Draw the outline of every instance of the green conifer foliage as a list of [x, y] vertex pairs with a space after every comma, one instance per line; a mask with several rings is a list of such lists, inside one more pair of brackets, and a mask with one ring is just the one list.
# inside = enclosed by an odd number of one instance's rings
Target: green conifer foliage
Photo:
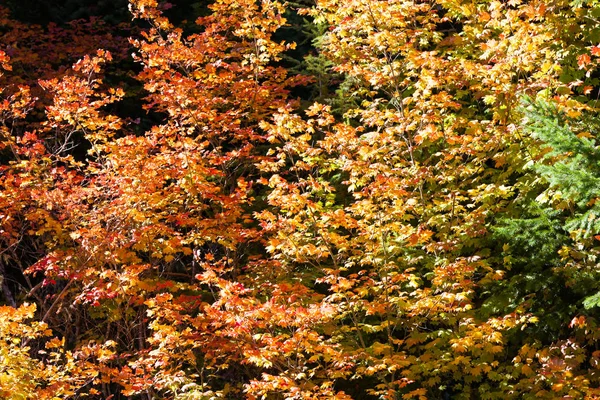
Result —
[[600, 304], [599, 284], [600, 270], [597, 265], [599, 249], [600, 209], [597, 201], [600, 190], [600, 150], [597, 139], [600, 132], [598, 118], [589, 111], [568, 114], [555, 103], [538, 96], [537, 100], [525, 99], [522, 109], [524, 117], [522, 123], [529, 160], [523, 167], [523, 175], [515, 185], [516, 193], [514, 200], [503, 216], [498, 218], [493, 227], [494, 237], [499, 243], [504, 243], [503, 254], [508, 273], [505, 280], [490, 291], [492, 295], [483, 303], [482, 312], [497, 312], [501, 307], [529, 309], [539, 317], [540, 323], [526, 330], [526, 336], [551, 342], [572, 334], [573, 322], [585, 315], [588, 324], [595, 324], [596, 307]]
[[538, 99], [535, 103], [528, 100], [525, 110], [525, 128], [535, 140], [542, 142], [536, 159], [530, 167], [545, 184], [545, 188], [537, 197], [536, 202], [555, 214], [555, 221], [560, 223], [564, 230], [560, 249], [557, 254], [560, 258], [560, 271], [567, 279], [567, 283], [580, 296], [586, 296], [583, 305], [587, 310], [599, 305], [600, 296], [597, 292], [599, 288], [597, 283], [600, 271], [597, 265], [600, 234], [600, 205], [597, 200], [600, 193], [600, 147], [598, 141], [600, 130], [600, 122], [593, 112], [583, 112], [579, 115], [569, 116], [550, 102]]

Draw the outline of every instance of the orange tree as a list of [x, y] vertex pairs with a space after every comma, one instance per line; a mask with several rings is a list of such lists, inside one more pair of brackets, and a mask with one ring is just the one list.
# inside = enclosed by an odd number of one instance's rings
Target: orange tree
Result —
[[[101, 342], [78, 341], [77, 350], [73, 349], [73, 343], [66, 343], [76, 331], [69, 329], [70, 317], [76, 309], [76, 304], [66, 310], [65, 296], [71, 284], [67, 283], [58, 288], [52, 288], [52, 275], [61, 275], [59, 271], [38, 282], [25, 275], [21, 290], [15, 290], [15, 270], [25, 269], [30, 261], [37, 258], [45, 266], [52, 256], [47, 252], [54, 246], [65, 243], [61, 222], [64, 218], [53, 210], [53, 205], [69, 196], [81, 181], [76, 169], [78, 165], [67, 152], [69, 132], [56, 130], [53, 136], [45, 136], [50, 129], [28, 127], [27, 114], [32, 110], [34, 101], [27, 86], [21, 86], [4, 88], [0, 112], [0, 150], [4, 161], [0, 167], [0, 205], [2, 209], [0, 234], [1, 252], [0, 265], [2, 276], [2, 290], [5, 302], [10, 305], [0, 307], [0, 334], [2, 341], [0, 352], [0, 391], [5, 399], [43, 399], [68, 398], [79, 394], [83, 390], [91, 394], [100, 393], [93, 387], [108, 382], [112, 369], [105, 364], [115, 358], [112, 349], [116, 343], [109, 340]], [[9, 56], [0, 51], [0, 66], [5, 70], [11, 70]], [[89, 58], [76, 65], [75, 70], [87, 69], [83, 65], [92, 62]], [[38, 306], [22, 302], [25, 296], [35, 300]], [[53, 337], [50, 325], [61, 333], [61, 338]]]
[[[276, 110], [292, 107], [287, 91], [302, 80], [288, 77], [285, 69], [276, 66], [280, 54], [292, 45], [275, 42], [270, 36], [284, 22], [282, 5], [274, 2], [215, 2], [212, 15], [198, 20], [202, 33], [186, 37], [163, 16], [155, 1], [130, 4], [135, 17], [147, 19], [151, 26], [142, 39], [133, 41], [137, 49], [135, 57], [144, 67], [138, 78], [146, 85], [148, 110], [164, 116], [164, 122], [137, 136], [119, 118], [105, 112], [107, 106], [124, 96], [123, 90], [105, 86], [101, 66], [112, 57], [105, 50], [81, 60], [64, 76], [40, 81], [40, 86], [52, 96], [39, 129], [6, 138], [17, 145], [16, 161], [6, 166], [5, 198], [23, 197], [23, 205], [16, 205], [5, 214], [8, 224], [20, 217], [29, 233], [40, 239], [40, 257], [25, 272], [40, 280], [39, 286], [52, 295], [39, 301], [47, 306], [40, 316], [73, 341], [68, 345], [83, 349], [95, 342], [115, 344], [120, 356], [96, 361], [119, 369], [105, 368], [102, 375], [87, 384], [102, 395], [195, 396], [240, 395], [245, 383], [249, 394], [267, 392], [273, 387], [295, 393], [315, 391], [313, 385], [301, 386], [309, 374], [300, 358], [294, 365], [287, 362], [301, 345], [307, 354], [337, 351], [334, 347], [319, 342], [320, 337], [311, 327], [316, 321], [330, 319], [332, 308], [310, 304], [311, 293], [300, 286], [281, 281], [277, 263], [260, 260], [260, 233], [250, 214], [256, 165], [266, 156], [265, 139], [257, 125]], [[91, 148], [84, 163], [70, 154], [73, 135], [81, 135]], [[327, 397], [333, 390], [329, 380], [317, 390]], [[28, 153], [23, 163], [17, 152]], [[17, 176], [27, 176], [26, 185]]]

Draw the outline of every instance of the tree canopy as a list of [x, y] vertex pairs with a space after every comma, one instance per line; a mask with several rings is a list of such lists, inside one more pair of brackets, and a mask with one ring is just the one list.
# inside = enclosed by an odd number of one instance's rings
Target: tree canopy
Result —
[[43, 3], [8, 1], [0, 10], [0, 292], [0, 397], [8, 399], [286, 399], [600, 399], [600, 267], [600, 120], [597, 116], [600, 92], [600, 0], [326, 0], [282, 2], [275, 0], [156, 1], [96, 2], [76, 1]]

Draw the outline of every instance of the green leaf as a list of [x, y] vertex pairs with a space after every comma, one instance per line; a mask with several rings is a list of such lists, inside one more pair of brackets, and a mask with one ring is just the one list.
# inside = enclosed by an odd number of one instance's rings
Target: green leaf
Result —
[[600, 306], [600, 292], [597, 293], [591, 296], [585, 298], [583, 302], [583, 305], [585, 309], [591, 309], [591, 308]]

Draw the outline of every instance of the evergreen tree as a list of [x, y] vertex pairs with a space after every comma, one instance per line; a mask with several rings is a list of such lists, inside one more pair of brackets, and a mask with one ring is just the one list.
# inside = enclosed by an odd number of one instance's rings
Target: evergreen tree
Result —
[[600, 149], [597, 138], [600, 133], [600, 120], [589, 111], [566, 114], [557, 104], [540, 97], [534, 101], [526, 98], [522, 110], [524, 117], [522, 124], [529, 161], [523, 167], [523, 175], [515, 185], [516, 194], [513, 203], [494, 225], [494, 238], [504, 246], [504, 263], [508, 270], [507, 279], [492, 290], [493, 294], [484, 303], [483, 312], [498, 312], [502, 307], [532, 311], [540, 320], [540, 324], [528, 328], [527, 336], [553, 341], [570, 333], [569, 323], [579, 315], [594, 316], [593, 307], [600, 305], [598, 280], [600, 271], [596, 265], [600, 224], [600, 207], [597, 201], [600, 190]]

